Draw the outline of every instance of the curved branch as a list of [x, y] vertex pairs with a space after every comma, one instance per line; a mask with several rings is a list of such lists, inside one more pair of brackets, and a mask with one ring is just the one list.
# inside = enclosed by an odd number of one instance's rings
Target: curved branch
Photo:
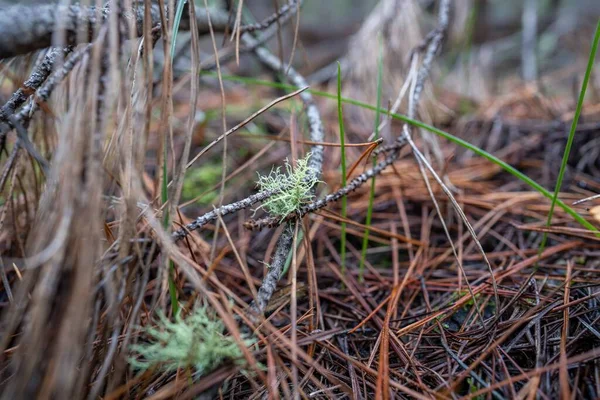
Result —
[[3, 151], [5, 147], [6, 135], [7, 130], [13, 126], [10, 119], [18, 108], [22, 106], [27, 100], [46, 80], [51, 73], [58, 57], [63, 57], [72, 51], [71, 47], [63, 49], [53, 48], [48, 51], [41, 62], [34, 68], [30, 76], [22, 85], [0, 109], [0, 151]]
[[[309, 128], [310, 140], [313, 142], [320, 143], [324, 142], [324, 132], [320, 114], [312, 95], [309, 91], [305, 91], [300, 94], [301, 99], [305, 105]], [[279, 59], [264, 47], [259, 47], [255, 49], [255, 53], [260, 61], [271, 70], [275, 72], [280, 72], [285, 68]], [[321, 176], [324, 146], [320, 145], [313, 145], [311, 148], [311, 156], [309, 160], [308, 165], [319, 180]], [[305, 87], [309, 86], [304, 77], [292, 68], [289, 68], [286, 77], [290, 84], [299, 87]], [[243, 40], [247, 46], [254, 46], [255, 40], [245, 36]]]
[[256, 301], [251, 303], [250, 307], [254, 312], [260, 315], [263, 314], [276, 288], [286, 262], [288, 255], [293, 244], [294, 230], [294, 223], [287, 223], [277, 242], [275, 252], [271, 260], [268, 271], [263, 280], [259, 289]]
[[[248, 32], [253, 30], [257, 30], [260, 25], [262, 31], [260, 36], [253, 38], [246, 34], [241, 37], [247, 39], [247, 42], [253, 41], [251, 45], [247, 44], [239, 49], [239, 53], [246, 53], [251, 52], [268, 41], [279, 31], [279, 27], [284, 24], [297, 12], [302, 4], [302, 0], [295, 0], [283, 6], [277, 13], [270, 17], [259, 23], [242, 26], [241, 32]], [[222, 64], [234, 58], [236, 52], [231, 48], [227, 48], [220, 50], [219, 62]], [[214, 58], [202, 62], [202, 70], [211, 70], [216, 69], [216, 61]], [[279, 19], [278, 24], [274, 25], [272, 19], [276, 14]], [[226, 14], [221, 13], [223, 19]], [[211, 12], [211, 18], [215, 13]]]

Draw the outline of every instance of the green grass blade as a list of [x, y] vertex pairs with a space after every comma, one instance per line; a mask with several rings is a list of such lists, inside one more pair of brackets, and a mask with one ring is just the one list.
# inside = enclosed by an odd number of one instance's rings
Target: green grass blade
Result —
[[[346, 133], [344, 130], [344, 115], [342, 111], [342, 69], [339, 62], [338, 63], [338, 121], [340, 128], [341, 161], [342, 167], [342, 187], [346, 186], [346, 138], [345, 140]], [[341, 230], [342, 230], [340, 241], [340, 257], [342, 260], [342, 273], [346, 273], [346, 223], [342, 222]], [[342, 199], [342, 218], [346, 219], [347, 212], [346, 208], [348, 200], [345, 195]]]
[[[173, 261], [169, 261], [168, 284], [171, 303], [172, 314], [177, 316], [179, 308], [177, 300], [177, 290], [174, 279], [175, 270]], [[187, 0], [179, 0], [176, 11], [173, 28], [173, 35], [171, 43], [171, 61], [172, 63], [175, 54], [176, 42], [179, 28], [185, 4]], [[163, 178], [161, 184], [161, 198], [163, 205], [168, 201], [167, 156], [168, 158], [167, 143], [167, 138], [165, 138], [163, 161]], [[170, 219], [168, 208], [165, 208], [163, 221], [165, 229], [169, 229]]]
[[[376, 177], [372, 177], [371, 183], [368, 206], [365, 224], [366, 228], [363, 238], [359, 268], [359, 282], [364, 281], [364, 267], [369, 239], [369, 228], [371, 224], [373, 207], [375, 192]], [[377, 82], [377, 86], [376, 90], [377, 96], [376, 105], [376, 113], [374, 125], [374, 134], [375, 132], [374, 140], [377, 140], [379, 136], [379, 128], [381, 109], [382, 74], [383, 70], [383, 48], [382, 37], [379, 35], [379, 50], [378, 59]], [[373, 168], [376, 164], [375, 158], [373, 161]]]
[[175, 54], [176, 42], [180, 24], [185, 5], [188, 0], [179, 0], [176, 11], [175, 18], [173, 21], [173, 35], [171, 43], [171, 60], [172, 62]]
[[[401, 114], [389, 113], [392, 118], [426, 130], [446, 139], [447, 140], [473, 152], [498, 166], [523, 182], [545, 197], [551, 200], [554, 195], [532, 179], [509, 164], [501, 160], [493, 155], [466, 141], [432, 126], [416, 120], [411, 119]], [[300, 87], [264, 80], [228, 75], [223, 75], [223, 79], [234, 82], [244, 83], [250, 85], [256, 85], [281, 89], [297, 90]], [[600, 231], [593, 225], [586, 220], [570, 207], [558, 198], [555, 203], [585, 228], [600, 235]], [[377, 107], [354, 99], [342, 97], [341, 99], [343, 103], [353, 105], [373, 111], [377, 111]], [[313, 95], [336, 100], [338, 95], [326, 92], [308, 89], [309, 92]], [[216, 76], [213, 72], [204, 72], [203, 75], [210, 76]], [[386, 110], [380, 110], [380, 112], [386, 112]]]
[[[292, 260], [294, 250], [295, 249], [291, 248], [286, 258], [286, 259], [283, 270], [282, 270], [281, 274], [282, 278], [289, 270]], [[299, 227], [297, 240], [296, 241], [296, 250], [297, 250], [301, 247], [302, 241], [304, 237], [304, 233], [303, 228]]]
[[[578, 122], [581, 112], [589, 80], [592, 70], [600, 38], [600, 21], [599, 19], [596, 29], [595, 34], [590, 52], [586, 70], [579, 95], [578, 101], [565, 148], [551, 204], [546, 225], [548, 228], [551, 224], [554, 210], [557, 203], [558, 197], [563, 181], [566, 168], [573, 142]], [[538, 254], [542, 254], [547, 242], [547, 232], [544, 232], [542, 240], [539, 249]]]
[[[169, 292], [171, 303], [171, 307], [173, 315], [177, 315], [179, 309], [177, 299], [177, 290], [174, 279], [175, 270], [173, 261], [171, 259], [169, 262], [168, 277], [168, 282]], [[167, 188], [168, 184], [167, 173], [167, 147], [165, 142], [164, 150], [163, 171], [163, 175], [161, 185], [161, 199], [163, 204], [167, 203], [168, 197], [168, 193]], [[166, 230], [169, 226], [169, 220], [168, 207], [164, 207], [164, 216], [163, 223]]]
[[[346, 155], [345, 150], [345, 132], [343, 119], [343, 115], [341, 93], [341, 67], [338, 61], [337, 68], [337, 98], [338, 114], [339, 130], [341, 149], [341, 153], [342, 187], [345, 187], [347, 183]], [[346, 223], [342, 221], [341, 226], [340, 253], [341, 261], [341, 270], [344, 274], [346, 270]], [[347, 196], [343, 196], [341, 200], [341, 208], [342, 218], [345, 219], [347, 215]]]

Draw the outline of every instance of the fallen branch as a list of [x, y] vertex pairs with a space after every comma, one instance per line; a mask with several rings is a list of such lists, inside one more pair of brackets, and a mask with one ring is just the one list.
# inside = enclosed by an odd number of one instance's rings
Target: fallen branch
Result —
[[[279, 30], [279, 26], [285, 23], [298, 11], [302, 4], [302, 0], [298, 0], [285, 5], [281, 8], [278, 14], [280, 19], [277, 25], [268, 22], [269, 18], [262, 22], [257, 24], [263, 26], [268, 25], [262, 32], [260, 36], [254, 38], [251, 45], [246, 44], [245, 46], [239, 48], [239, 54], [251, 52], [271, 39]], [[235, 48], [229, 47], [231, 48], [225, 48], [220, 51], [219, 62], [222, 64], [234, 58], [235, 54]], [[205, 60], [201, 65], [203, 71], [216, 69], [216, 60], [214, 58]], [[242, 26], [241, 30], [243, 33], [246, 29], [246, 26]], [[213, 15], [214, 11], [211, 11], [211, 16]], [[250, 35], [244, 35], [245, 37]], [[247, 26], [251, 27], [252, 25]]]
[[240, 33], [252, 32], [260, 30], [265, 30], [272, 26], [277, 22], [282, 23], [286, 21], [293, 15], [294, 15], [300, 5], [301, 1], [295, 0], [291, 0], [288, 4], [283, 5], [278, 11], [260, 22], [243, 26], [239, 29]]
[[283, 187], [278, 190], [264, 191], [257, 193], [237, 202], [225, 205], [222, 206], [195, 219], [192, 223], [186, 225], [172, 234], [173, 240], [177, 241], [182, 239], [187, 236], [190, 232], [201, 228], [207, 224], [218, 218], [218, 215], [224, 216], [230, 214], [246, 209], [257, 203], [265, 200], [284, 189]]
[[[61, 6], [50, 4], [32, 6], [18, 5], [3, 9], [0, 13], [0, 59], [14, 57], [51, 46], [55, 32], [64, 31], [65, 45], [75, 45], [83, 41], [92, 42], [97, 35], [100, 26], [107, 20], [111, 10], [108, 6], [100, 7], [75, 5]], [[140, 37], [144, 32], [144, 5], [130, 9], [123, 9], [117, 10], [121, 26], [125, 29], [130, 26], [129, 22], [134, 18], [135, 36]], [[196, 12], [196, 23], [199, 34], [205, 34], [209, 32], [207, 11], [199, 8]], [[225, 14], [219, 13], [210, 17], [214, 30], [223, 31], [228, 27], [228, 21]], [[156, 26], [161, 22], [159, 5], [152, 5], [150, 9], [151, 26]], [[185, 30], [190, 30], [189, 12], [184, 11], [180, 29]]]
[[[29, 103], [24, 106], [16, 115], [10, 113], [23, 100], [23, 96], [17, 91], [10, 100], [15, 100], [10, 104], [8, 103], [3, 107], [8, 123], [0, 125], [0, 151], [4, 150], [6, 143], [6, 138], [7, 134], [13, 127], [17, 127], [17, 140], [12, 150], [7, 163], [0, 179], [0, 188], [2, 188], [8, 173], [13, 167], [20, 149], [23, 145], [29, 153], [36, 158], [44, 170], [47, 170], [47, 164], [35, 149], [27, 135], [27, 130], [29, 123], [35, 112], [39, 109], [39, 105], [47, 101], [57, 84], [61, 82], [77, 64], [82, 57], [90, 50], [92, 45], [90, 44], [85, 47], [72, 54], [62, 66], [51, 75], [45, 79], [42, 85], [32, 97]], [[36, 84], [46, 72], [40, 72], [35, 80]], [[43, 65], [44, 71], [53, 66]], [[56, 54], [52, 59], [52, 65], [56, 60]], [[48, 60], [46, 58], [42, 64]]]

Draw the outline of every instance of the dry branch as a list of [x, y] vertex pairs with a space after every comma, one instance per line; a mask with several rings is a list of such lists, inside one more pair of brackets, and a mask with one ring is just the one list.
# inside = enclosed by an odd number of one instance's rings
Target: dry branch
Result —
[[282, 23], [287, 20], [290, 16], [295, 14], [297, 8], [302, 1], [296, 0], [290, 0], [289, 3], [283, 6], [275, 13], [264, 20], [260, 22], [253, 24], [249, 24], [244, 26], [239, 29], [240, 33], [253, 32], [259, 30], [265, 30], [277, 22], [281, 24]]
[[172, 234], [172, 238], [177, 241], [185, 237], [190, 232], [201, 228], [212, 221], [217, 219], [219, 215], [223, 216], [237, 212], [250, 207], [254, 204], [265, 200], [282, 190], [282, 187], [280, 190], [266, 191], [259, 192], [244, 199], [230, 204], [224, 205], [195, 219], [192, 223], [186, 225]]
[[[79, 5], [64, 6], [48, 5], [35, 6], [17, 5], [0, 11], [0, 59], [12, 57], [52, 46], [54, 34], [63, 29], [65, 33], [65, 45], [77, 45], [79, 40], [93, 41], [99, 31], [98, 27], [108, 20], [111, 9], [107, 6], [100, 8], [92, 6], [88, 7]], [[118, 9], [119, 21], [124, 30], [129, 26], [129, 21], [134, 20], [135, 36], [139, 37], [143, 35], [144, 17], [144, 7], [140, 6], [132, 9]], [[199, 34], [208, 34], [208, 19], [206, 10], [199, 8], [196, 12], [196, 22]], [[223, 30], [229, 25], [225, 14], [220, 13], [210, 16], [214, 30]], [[153, 5], [150, 10], [151, 25], [156, 26], [161, 22], [159, 5]], [[190, 25], [187, 9], [183, 14], [180, 29], [189, 31]]]
[[10, 115], [14, 114], [17, 109], [24, 104], [27, 99], [41, 86], [51, 73], [58, 57], [62, 57], [71, 52], [72, 48], [68, 47], [63, 49], [59, 48], [53, 48], [48, 51], [39, 65], [35, 67], [30, 76], [12, 96], [0, 110], [0, 122], [7, 122]]
[[[55, 71], [38, 89], [34, 95], [32, 101], [27, 104], [15, 115], [15, 119], [24, 126], [27, 127], [29, 121], [32, 117], [34, 112], [38, 109], [40, 104], [46, 102], [50, 97], [54, 89], [73, 69], [85, 54], [87, 54], [91, 49], [92, 44], [88, 44], [71, 55], [60, 68]], [[0, 138], [4, 139], [8, 129], [0, 129]]]
[[[71, 52], [73, 48], [69, 47], [64, 49], [56, 48], [50, 49], [46, 54], [43, 59], [33, 70], [30, 76], [22, 85], [0, 109], [0, 151], [5, 148], [6, 134], [7, 129], [14, 127], [14, 123], [9, 121], [17, 109], [23, 105], [27, 100], [46, 80], [51, 73], [58, 57], [62, 57]], [[29, 147], [28, 139], [25, 134], [25, 144]], [[24, 140], [21, 136], [20, 141]], [[6, 122], [7, 126], [2, 124]]]

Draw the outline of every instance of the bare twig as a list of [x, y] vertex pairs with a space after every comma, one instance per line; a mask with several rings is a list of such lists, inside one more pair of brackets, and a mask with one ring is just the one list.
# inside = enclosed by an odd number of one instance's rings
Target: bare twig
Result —
[[237, 202], [225, 205], [218, 208], [199, 217], [193, 222], [180, 229], [173, 233], [173, 240], [179, 240], [187, 236], [190, 232], [201, 228], [212, 221], [217, 219], [219, 215], [223, 216], [237, 212], [250, 207], [254, 204], [265, 200], [284, 189], [285, 188], [279, 188], [281, 189], [270, 191], [264, 191], [257, 193]]
[[[53, 73], [36, 92], [32, 101], [23, 107], [15, 116], [15, 120], [22, 124], [26, 128], [35, 111], [39, 108], [39, 104], [46, 102], [49, 98], [54, 89], [71, 71], [75, 67], [82, 57], [90, 51], [92, 44], [87, 45], [71, 55], [60, 68]], [[9, 129], [0, 129], [0, 138], [3, 138]]]
[[[53, 52], [45, 57], [41, 64], [24, 84], [25, 90], [19, 89], [2, 108], [2, 114], [8, 124], [0, 125], [0, 151], [4, 148], [8, 131], [16, 126], [18, 139], [9, 158], [10, 162], [5, 165], [5, 172], [8, 172], [16, 160], [22, 145], [39, 162], [43, 169], [47, 170], [48, 164], [45, 160], [37, 151], [29, 139], [27, 133], [27, 128], [34, 113], [39, 108], [39, 104], [47, 101], [56, 85], [62, 81], [75, 66], [84, 54], [91, 48], [91, 43], [74, 54], [64, 63], [62, 67], [48, 77], [56, 60], [61, 53]], [[17, 114], [13, 114], [18, 107], [22, 105], [28, 92], [33, 89], [37, 89], [30, 102], [21, 109]], [[71, 50], [65, 49], [63, 55], [68, 54]]]
[[421, 46], [426, 48], [425, 54], [420, 68], [417, 77], [416, 85], [412, 91], [412, 105], [409, 103], [408, 114], [409, 118], [413, 118], [416, 114], [416, 108], [419, 102], [421, 93], [423, 92], [425, 82], [429, 75], [433, 61], [440, 48], [446, 32], [448, 28], [449, 18], [449, 0], [442, 0], [440, 3], [438, 17], [438, 25], [436, 29], [428, 34], [425, 40], [425, 44]]
[[72, 51], [71, 47], [62, 49], [60, 48], [53, 48], [48, 51], [41, 62], [35, 67], [30, 76], [12, 96], [0, 110], [0, 121], [7, 122], [10, 115], [14, 114], [19, 107], [24, 104], [27, 99], [41, 86], [51, 73], [58, 57], [63, 57]]
[[293, 243], [294, 231], [293, 223], [287, 223], [277, 242], [276, 249], [266, 274], [259, 289], [258, 294], [257, 301], [251, 304], [251, 309], [258, 314], [262, 314], [274, 293], [283, 270], [289, 253]]
[[37, 150], [33, 144], [29, 139], [27, 131], [23, 126], [14, 116], [10, 116], [8, 119], [12, 126], [14, 126], [17, 132], [18, 142], [16, 146], [20, 146], [24, 147], [27, 152], [40, 164], [45, 175], [47, 176], [49, 164], [44, 158]]
[[253, 120], [258, 116], [266, 111], [275, 105], [296, 95], [304, 91], [309, 87], [304, 87], [293, 92], [289, 94], [279, 97], [257, 111], [252, 114], [241, 122], [221, 135], [216, 139], [208, 145], [187, 164], [186, 168], [188, 168], [203, 155], [209, 150], [225, 138], [238, 130], [246, 125]]
[[[252, 44], [244, 43], [244, 46], [238, 49], [239, 53], [245, 53], [253, 51], [257, 48], [265, 43], [273, 37], [278, 31], [278, 26], [271, 24], [268, 28], [263, 31], [261, 35], [256, 38], [252, 38], [247, 34], [242, 36], [247, 39], [252, 40]], [[284, 24], [292, 17], [302, 4], [303, 0], [299, 0], [290, 5], [289, 12], [283, 13], [282, 14], [279, 20], [279, 24]], [[232, 60], [236, 53], [235, 48], [224, 48], [219, 51], [219, 56], [220, 64]], [[213, 58], [202, 62], [202, 70], [212, 70], [216, 68], [216, 62], [213, 56]], [[211, 11], [211, 16], [217, 12], [215, 11]], [[224, 15], [221, 16], [223, 19]]]
[[[22, 106], [25, 102], [44, 82], [48, 77], [52, 71], [57, 58], [61, 58], [72, 51], [71, 47], [63, 49], [55, 48], [48, 51], [41, 62], [34, 68], [30, 76], [11, 97], [0, 110], [0, 122], [7, 122], [10, 129], [15, 125], [9, 120], [18, 108]], [[5, 128], [0, 129], [0, 151], [5, 148], [6, 137]], [[24, 136], [26, 148], [33, 148], [26, 135], [19, 135]]]
[[299, 0], [290, 0], [289, 2], [280, 8], [277, 12], [260, 22], [252, 24], [248, 24], [243, 26], [239, 29], [240, 33], [253, 32], [259, 30], [265, 30], [274, 24], [278, 21], [283, 22], [286, 18], [295, 13], [298, 6]]

